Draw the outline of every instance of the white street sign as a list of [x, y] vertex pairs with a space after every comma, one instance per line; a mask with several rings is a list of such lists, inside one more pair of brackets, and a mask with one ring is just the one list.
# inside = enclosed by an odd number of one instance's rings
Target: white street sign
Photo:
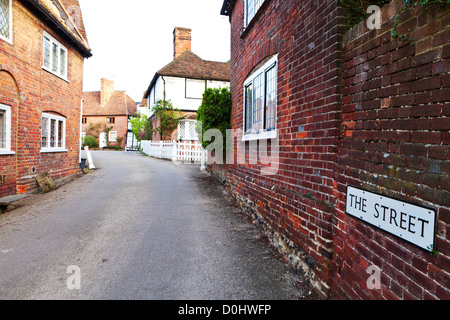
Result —
[[432, 252], [434, 248], [436, 213], [434, 209], [427, 208], [395, 199], [351, 186], [347, 186], [346, 209], [346, 213], [383, 230], [418, 246], [428, 251]]

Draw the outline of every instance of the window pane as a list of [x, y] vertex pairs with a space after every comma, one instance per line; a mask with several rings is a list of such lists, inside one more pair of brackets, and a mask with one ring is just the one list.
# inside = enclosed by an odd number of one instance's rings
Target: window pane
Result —
[[276, 116], [277, 90], [276, 91], [277, 80], [276, 78], [277, 74], [276, 70], [278, 69], [274, 65], [271, 69], [266, 72], [266, 98], [265, 121], [265, 126], [266, 130], [271, 130], [275, 129], [275, 121]]
[[252, 89], [253, 85], [251, 83], [248, 87], [247, 85], [245, 92], [246, 92], [245, 103], [245, 132], [247, 132], [251, 130], [252, 126], [252, 114], [253, 110], [252, 97], [253, 96]]
[[6, 111], [4, 110], [0, 110], [0, 148], [6, 148]]
[[196, 131], [196, 122], [189, 122], [189, 139], [192, 140], [199, 140], [198, 137], [198, 135]]
[[62, 148], [63, 146], [63, 142], [64, 126], [63, 127], [64, 122], [60, 120], [58, 122], [58, 135], [57, 146], [58, 148]]
[[10, 20], [9, 1], [11, 0], [0, 0], [0, 35], [6, 38], [10, 38]]
[[41, 140], [42, 148], [44, 148], [48, 147], [48, 125], [49, 119], [47, 118], [42, 118], [42, 127]]
[[58, 68], [58, 56], [59, 58], [58, 51], [58, 47], [54, 42], [52, 45], [52, 70], [53, 72], [57, 72]]
[[54, 148], [55, 147], [56, 137], [56, 121], [55, 119], [51, 119], [50, 126], [50, 148]]
[[253, 105], [253, 118], [252, 129], [255, 130], [262, 129], [261, 123], [262, 123], [263, 100], [263, 73], [262, 73], [254, 79], [253, 84], [254, 88]]
[[256, 14], [261, 6], [264, 0], [246, 0], [246, 10], [245, 25], [248, 25], [253, 18]]
[[44, 44], [43, 48], [44, 62], [43, 60], [44, 67], [49, 68], [50, 68], [50, 48], [51, 44], [50, 43], [50, 39], [44, 37]]
[[249, 21], [250, 22], [254, 15], [254, 0], [247, 0], [247, 11], [246, 24], [248, 25]]
[[117, 132], [115, 131], [110, 131], [109, 134], [109, 141], [112, 142], [116, 142], [117, 140]]
[[186, 138], [186, 122], [182, 121], [180, 121], [178, 127], [179, 140], [185, 140]]
[[205, 81], [203, 80], [197, 80], [187, 79], [186, 82], [186, 98], [190, 98], [201, 99], [203, 98], [203, 94], [205, 90]]
[[61, 48], [60, 51], [60, 74], [61, 76], [65, 76], [66, 72], [66, 52], [65, 50]]

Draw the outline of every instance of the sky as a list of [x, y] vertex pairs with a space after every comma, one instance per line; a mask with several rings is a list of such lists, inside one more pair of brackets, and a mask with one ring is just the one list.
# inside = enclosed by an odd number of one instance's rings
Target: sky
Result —
[[115, 81], [115, 90], [125, 91], [135, 102], [140, 102], [155, 73], [173, 60], [173, 31], [175, 27], [192, 28], [192, 51], [201, 58], [207, 60], [227, 62], [230, 58], [230, 25], [228, 17], [220, 15], [223, 0], [128, 0], [124, 1], [114, 0], [79, 0], [89, 43], [92, 50], [93, 57], [85, 60], [84, 71], [84, 91], [100, 91], [100, 78], [107, 78]]

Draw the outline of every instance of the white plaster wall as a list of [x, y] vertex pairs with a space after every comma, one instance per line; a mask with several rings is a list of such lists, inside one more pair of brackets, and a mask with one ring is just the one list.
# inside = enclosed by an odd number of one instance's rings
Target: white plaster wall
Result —
[[[148, 102], [149, 110], [148, 115], [152, 114], [151, 110], [157, 100], [164, 98], [164, 89], [166, 94], [166, 99], [171, 101], [175, 109], [191, 111], [197, 111], [199, 106], [201, 105], [204, 88], [198, 80], [193, 80], [188, 84], [188, 88], [186, 88], [186, 78], [181, 78], [164, 76], [157, 79], [154, 87], [150, 93]], [[207, 87], [210, 88], [229, 87], [229, 82], [207, 80]], [[186, 96], [191, 97], [195, 98], [187, 98]]]

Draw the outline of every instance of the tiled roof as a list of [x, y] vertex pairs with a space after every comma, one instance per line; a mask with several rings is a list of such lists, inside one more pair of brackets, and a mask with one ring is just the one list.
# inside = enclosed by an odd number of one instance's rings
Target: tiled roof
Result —
[[72, 41], [76, 42], [79, 49], [83, 52], [85, 56], [90, 57], [92, 54], [87, 38], [80, 5], [78, 0], [24, 0], [46, 17], [48, 21], [54, 25], [55, 29], [61, 29], [66, 35], [70, 37]]
[[83, 106], [83, 116], [110, 116], [131, 115], [135, 116], [137, 112], [137, 106], [135, 102], [123, 91], [116, 91], [112, 94], [107, 103], [103, 107], [100, 103], [100, 91], [96, 92], [83, 92], [83, 99], [84, 101]]
[[195, 79], [220, 80], [221, 81], [230, 81], [230, 64], [228, 63], [211, 61], [204, 60], [199, 57], [189, 50], [188, 50], [176, 59], [157, 72], [158, 75], [167, 76], [181, 77]]
[[148, 97], [159, 76], [169, 76], [186, 78], [195, 79], [223, 81], [230, 81], [230, 62], [219, 62], [203, 60], [199, 57], [189, 50], [187, 50], [177, 58], [158, 71], [155, 75], [143, 97], [144, 99]]

